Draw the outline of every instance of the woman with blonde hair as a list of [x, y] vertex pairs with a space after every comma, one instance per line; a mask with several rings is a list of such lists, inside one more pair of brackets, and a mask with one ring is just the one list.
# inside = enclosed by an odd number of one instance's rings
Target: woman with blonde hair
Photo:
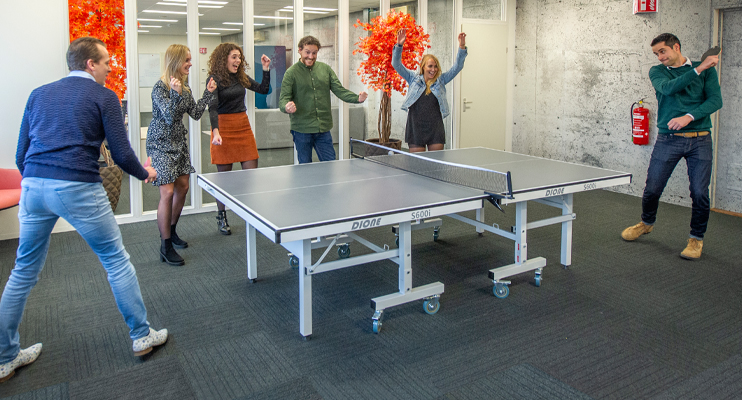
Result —
[[[246, 112], [245, 99], [246, 89], [262, 94], [268, 94], [270, 86], [270, 59], [262, 54], [261, 61], [263, 72], [262, 80], [260, 84], [246, 74], [248, 67], [241, 49], [237, 44], [226, 42], [216, 46], [208, 61], [210, 78], [218, 82], [218, 89], [209, 105], [209, 110], [212, 136], [210, 148], [212, 164], [216, 164], [218, 172], [231, 171], [234, 163], [239, 161], [242, 169], [258, 168], [258, 154], [256, 142]], [[225, 235], [231, 234], [231, 229], [227, 223], [225, 205], [217, 200], [217, 224], [219, 232]]]
[[161, 236], [160, 259], [171, 265], [184, 265], [184, 260], [172, 247], [184, 248], [189, 245], [176, 234], [176, 226], [184, 205], [189, 186], [189, 174], [196, 172], [190, 161], [187, 136], [188, 132], [183, 123], [183, 118], [186, 113], [197, 120], [202, 116], [217, 87], [214, 80], [210, 79], [201, 99], [196, 103], [187, 82], [191, 65], [191, 54], [187, 46], [174, 44], [167, 48], [165, 55], [165, 66], [161, 79], [157, 81], [152, 90], [153, 118], [148, 129], [146, 143], [146, 150], [157, 173], [157, 178], [151, 183], [159, 187], [160, 197], [157, 213], [158, 226]]
[[393, 47], [392, 65], [396, 71], [409, 85], [408, 92], [401, 109], [408, 112], [408, 117], [405, 132], [405, 140], [408, 144], [410, 152], [420, 152], [428, 150], [443, 150], [445, 142], [445, 130], [443, 121], [450, 113], [446, 97], [446, 90], [445, 85], [449, 82], [463, 69], [464, 61], [467, 55], [467, 49], [465, 45], [466, 34], [462, 32], [458, 35], [459, 49], [453, 66], [446, 73], [441, 73], [441, 67], [437, 58], [429, 53], [423, 56], [418, 73], [403, 66], [401, 59], [404, 43], [406, 39], [406, 29], [401, 29], [397, 34], [398, 43]]

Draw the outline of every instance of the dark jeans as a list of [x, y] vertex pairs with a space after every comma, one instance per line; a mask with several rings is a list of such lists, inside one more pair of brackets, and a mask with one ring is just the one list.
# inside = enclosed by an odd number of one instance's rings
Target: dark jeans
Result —
[[336, 158], [332, 137], [330, 131], [319, 133], [312, 133], [310, 134], [302, 133], [291, 130], [291, 132], [297, 153], [299, 164], [312, 163], [312, 148], [314, 148], [320, 161], [326, 161], [335, 160]]
[[710, 212], [709, 186], [712, 168], [713, 149], [711, 135], [692, 138], [660, 134], [654, 146], [647, 174], [647, 179], [642, 200], [642, 221], [646, 224], [654, 224], [661, 195], [674, 169], [681, 158], [685, 158], [689, 177], [692, 203], [692, 211], [690, 236], [702, 240], [706, 230]]

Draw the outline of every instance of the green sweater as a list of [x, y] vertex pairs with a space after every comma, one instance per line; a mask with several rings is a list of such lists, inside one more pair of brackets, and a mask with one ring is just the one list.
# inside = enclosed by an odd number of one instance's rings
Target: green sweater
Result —
[[[659, 134], [670, 134], [679, 132], [708, 131], [712, 126], [710, 115], [722, 107], [722, 97], [716, 70], [712, 68], [702, 71], [699, 76], [693, 69], [701, 64], [693, 61], [692, 66], [685, 65], [677, 68], [669, 68], [661, 64], [652, 67], [649, 72], [649, 76], [656, 93], [658, 103], [657, 122]], [[686, 115], [691, 114], [694, 119], [686, 126], [678, 131], [669, 130], [667, 124], [672, 119]]]
[[280, 112], [286, 112], [285, 107], [288, 102], [293, 101], [296, 106], [296, 112], [290, 115], [291, 130], [303, 133], [318, 133], [330, 131], [333, 126], [330, 90], [341, 100], [348, 103], [359, 103], [358, 99], [359, 95], [343, 87], [334, 72], [327, 64], [315, 61], [314, 65], [310, 68], [301, 62], [294, 63], [286, 72], [283, 79], [279, 101]]

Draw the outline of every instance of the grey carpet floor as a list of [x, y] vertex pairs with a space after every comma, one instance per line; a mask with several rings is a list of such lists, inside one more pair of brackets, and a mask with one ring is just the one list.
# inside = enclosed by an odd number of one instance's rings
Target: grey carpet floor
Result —
[[[151, 325], [171, 331], [168, 343], [141, 360], [133, 356], [127, 329], [115, 306], [104, 272], [95, 256], [76, 232], [54, 234], [44, 270], [28, 301], [20, 332], [23, 347], [42, 341], [45, 347], [39, 359], [0, 387], [0, 399], [646, 399], [709, 399], [740, 398], [742, 375], [742, 293], [738, 283], [742, 277], [742, 219], [712, 212], [701, 261], [689, 262], [678, 257], [687, 237], [690, 208], [661, 204], [656, 230], [631, 244], [620, 240], [620, 230], [639, 221], [640, 199], [602, 190], [575, 195], [573, 266], [564, 270], [559, 263], [560, 227], [552, 226], [529, 231], [529, 256], [547, 258], [541, 288], [533, 285], [533, 272], [512, 277], [509, 298], [495, 299], [486, 271], [512, 262], [513, 242], [490, 233], [479, 237], [470, 226], [446, 217], [437, 243], [427, 229], [413, 232], [413, 285], [442, 281], [446, 285], [438, 314], [426, 315], [418, 301], [387, 310], [381, 334], [373, 334], [369, 299], [396, 291], [397, 266], [386, 260], [313, 276], [313, 340], [302, 341], [298, 332], [298, 278], [283, 248], [258, 234], [258, 282], [250, 283], [246, 277], [245, 224], [230, 213], [234, 235], [218, 235], [213, 214], [185, 215], [177, 227], [190, 246], [178, 252], [187, 260], [184, 267], [168, 267], [158, 259], [159, 236], [154, 221], [122, 225], [123, 240], [137, 270]], [[14, 262], [17, 240], [0, 241], [0, 280], [3, 288]], [[365, 238], [394, 247], [394, 237], [388, 226], [362, 232]], [[488, 205], [487, 223], [512, 224], [514, 209], [505, 208], [505, 215]], [[529, 219], [557, 215], [553, 208], [529, 204]], [[367, 251], [357, 243], [350, 244], [353, 256]]]

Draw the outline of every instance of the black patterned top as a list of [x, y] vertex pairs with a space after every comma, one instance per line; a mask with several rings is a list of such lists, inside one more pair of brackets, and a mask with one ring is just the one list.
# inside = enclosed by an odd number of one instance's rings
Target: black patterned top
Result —
[[157, 172], [157, 177], [152, 183], [156, 186], [172, 183], [176, 180], [178, 176], [194, 173], [195, 169], [191, 165], [188, 147], [188, 131], [183, 122], [186, 113], [196, 120], [200, 118], [214, 95], [206, 89], [198, 102], [195, 101], [188, 86], [184, 83], [181, 95], [172, 88], [168, 91], [164, 83], [160, 80], [154, 86], [152, 91], [153, 119], [148, 128], [146, 143], [147, 155], [152, 159], [152, 165]]

